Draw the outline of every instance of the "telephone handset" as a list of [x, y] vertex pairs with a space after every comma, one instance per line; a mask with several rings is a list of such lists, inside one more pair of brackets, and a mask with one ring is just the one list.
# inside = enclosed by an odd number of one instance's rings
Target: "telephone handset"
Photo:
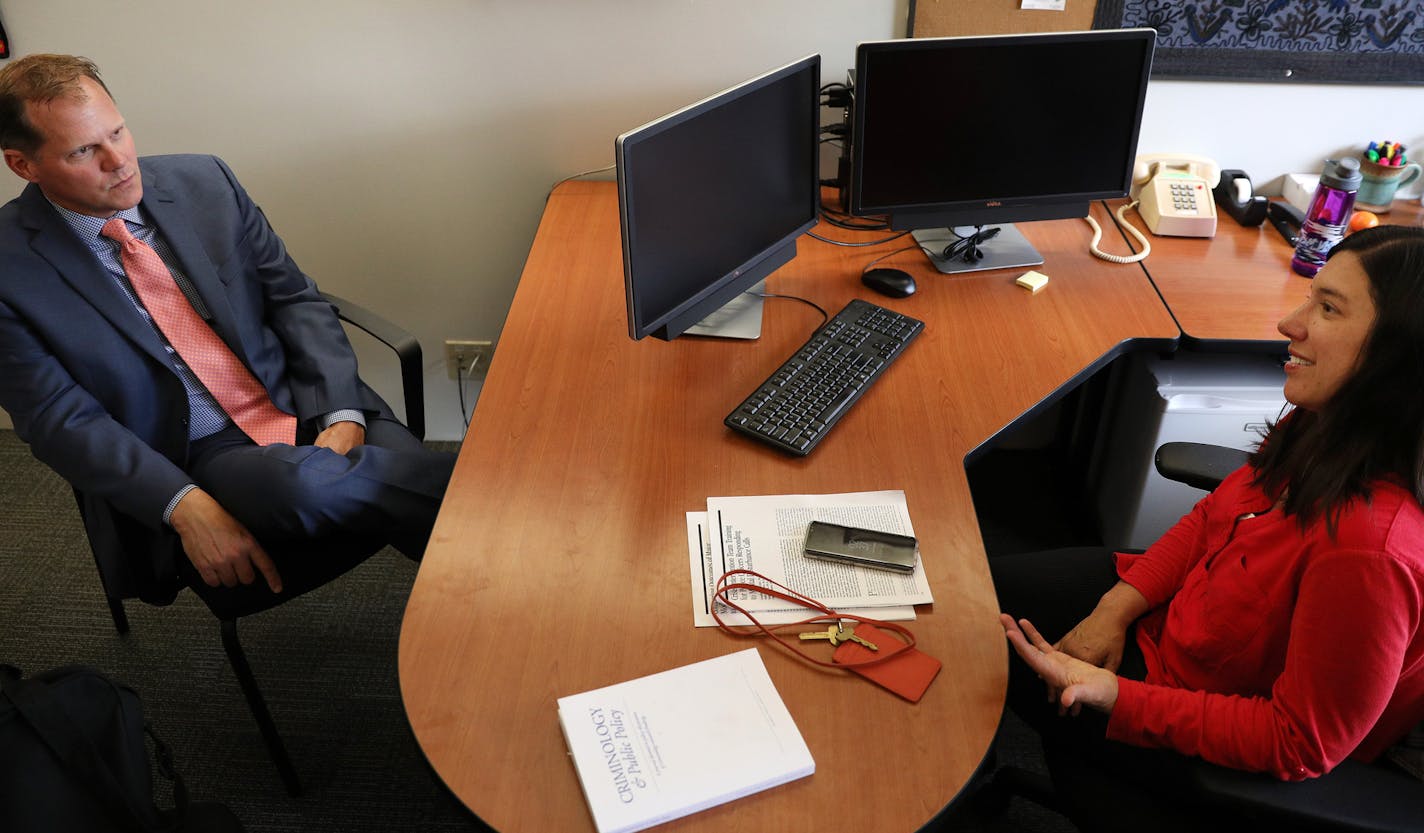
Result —
[[1212, 237], [1216, 227], [1216, 211], [1213, 192], [1220, 178], [1220, 168], [1214, 161], [1203, 157], [1177, 154], [1157, 154], [1139, 157], [1134, 168], [1129, 197], [1138, 200], [1138, 211], [1153, 234], [1169, 236]]

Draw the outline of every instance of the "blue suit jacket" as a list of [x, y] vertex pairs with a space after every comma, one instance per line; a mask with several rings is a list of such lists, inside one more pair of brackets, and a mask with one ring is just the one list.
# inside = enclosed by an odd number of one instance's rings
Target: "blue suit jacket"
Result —
[[[0, 209], [0, 402], [35, 455], [67, 480], [93, 505], [83, 506], [91, 534], [116, 545], [95, 548], [109, 595], [167, 601], [177, 592], [178, 541], [160, 517], [171, 497], [191, 479], [183, 472], [188, 450], [188, 402], [183, 386], [169, 364], [160, 340], [93, 255], [34, 185]], [[216, 157], [182, 155], [141, 158], [144, 187], [143, 209], [156, 224], [211, 312], [210, 325], [267, 388], [277, 406], [299, 417], [298, 437], [308, 440], [316, 433], [316, 418], [347, 407], [391, 418], [387, 405], [357, 377], [356, 360], [335, 312], [287, 254], [284, 246], [227, 166]], [[115, 529], [94, 529], [99, 502], [122, 512]]]

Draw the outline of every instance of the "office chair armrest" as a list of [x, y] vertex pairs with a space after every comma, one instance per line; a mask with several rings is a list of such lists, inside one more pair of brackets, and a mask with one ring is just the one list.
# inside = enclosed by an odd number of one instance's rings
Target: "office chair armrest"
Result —
[[322, 296], [335, 308], [340, 318], [370, 335], [394, 351], [399, 359], [407, 427], [417, 439], [424, 439], [425, 428], [423, 385], [422, 349], [415, 336], [401, 327], [356, 303], [323, 291]]
[[1340, 831], [1419, 831], [1424, 821], [1424, 783], [1386, 764], [1368, 764], [1347, 759], [1323, 777], [1299, 782], [1283, 782], [1266, 775], [1239, 771], [1196, 760], [1189, 769], [1192, 785], [1206, 802], [1244, 816], [1292, 822], [1293, 829], [1326, 829]]
[[1246, 463], [1249, 453], [1241, 450], [1214, 445], [1186, 442], [1171, 442], [1164, 444], [1157, 449], [1155, 456], [1156, 470], [1165, 478], [1208, 491], [1215, 489], [1225, 477]]

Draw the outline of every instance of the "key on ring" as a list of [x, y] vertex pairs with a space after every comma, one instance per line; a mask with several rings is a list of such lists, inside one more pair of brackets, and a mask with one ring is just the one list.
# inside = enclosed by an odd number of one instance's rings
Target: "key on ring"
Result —
[[832, 640], [834, 645], [837, 640], [842, 643], [847, 642], [854, 642], [861, 645], [871, 651], [878, 651], [878, 647], [873, 643], [855, 634], [853, 630], [847, 630], [842, 625], [836, 638]]
[[815, 631], [803, 632], [798, 634], [799, 638], [803, 640], [829, 640], [832, 646], [838, 646], [843, 642], [853, 637], [842, 634], [842, 628], [837, 624], [832, 624], [823, 631]]

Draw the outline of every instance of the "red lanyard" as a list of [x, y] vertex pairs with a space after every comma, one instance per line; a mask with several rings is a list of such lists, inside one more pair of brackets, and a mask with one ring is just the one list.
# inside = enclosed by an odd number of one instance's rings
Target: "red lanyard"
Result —
[[[898, 655], [899, 651], [880, 648], [871, 657], [857, 661], [835, 662], [817, 659], [802, 649], [798, 642], [792, 642], [779, 635], [780, 631], [819, 623], [834, 624], [846, 620], [869, 624], [877, 628], [899, 634], [908, 649], [916, 645], [915, 635], [903, 625], [851, 614], [838, 613], [813, 598], [778, 583], [752, 570], [734, 569], [723, 574], [716, 582], [711, 613], [722, 631], [741, 638], [769, 636], [790, 652], [815, 665], [833, 668], [850, 668], [877, 664]], [[763, 625], [749, 612], [726, 597], [733, 590], [744, 590], [783, 600], [817, 612], [814, 616], [795, 622], [769, 626]], [[716, 612], [719, 601], [746, 617], [752, 624], [747, 626], [727, 625]], [[759, 580], [765, 584], [729, 580], [733, 575], [743, 575]]]

